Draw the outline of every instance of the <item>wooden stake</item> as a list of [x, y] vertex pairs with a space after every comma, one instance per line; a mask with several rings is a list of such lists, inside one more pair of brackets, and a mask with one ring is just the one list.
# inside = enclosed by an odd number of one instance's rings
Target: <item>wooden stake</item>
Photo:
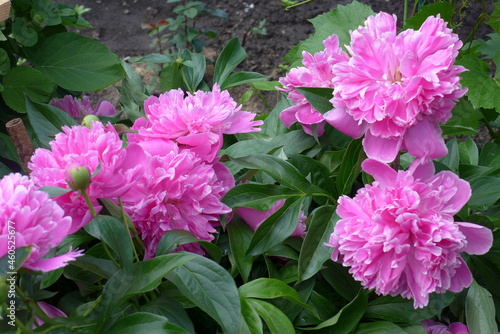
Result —
[[28, 168], [28, 164], [34, 151], [34, 149], [31, 140], [21, 119], [19, 118], [15, 118], [6, 123], [6, 128], [8, 133], [11, 138], [20, 158], [24, 172], [28, 174], [32, 171]]
[[0, 22], [3, 22], [9, 18], [11, 5], [10, 0], [0, 0]]

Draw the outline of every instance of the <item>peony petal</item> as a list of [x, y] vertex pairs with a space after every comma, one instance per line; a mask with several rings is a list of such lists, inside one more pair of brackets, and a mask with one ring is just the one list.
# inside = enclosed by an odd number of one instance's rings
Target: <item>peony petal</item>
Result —
[[34, 271], [50, 272], [50, 271], [66, 266], [68, 262], [76, 260], [76, 258], [83, 255], [82, 250], [78, 250], [80, 251], [75, 251], [69, 252], [63, 255], [58, 256], [48, 259], [41, 259], [27, 265], [23, 265], [23, 267]]
[[366, 153], [368, 157], [384, 162], [389, 163], [393, 161], [396, 157], [399, 152], [401, 147], [402, 139], [397, 137], [387, 138], [377, 137], [372, 135], [370, 131], [367, 131], [363, 140], [363, 146]]
[[455, 276], [451, 279], [451, 283], [449, 289], [447, 290], [454, 292], [458, 292], [462, 291], [465, 287], [469, 287], [472, 283], [473, 279], [472, 274], [470, 270], [462, 258], [458, 258], [459, 262], [461, 262], [461, 266], [457, 267], [456, 269]]
[[397, 176], [397, 172], [386, 164], [374, 159], [367, 159], [362, 162], [362, 169], [367, 173], [373, 176], [375, 180], [379, 182], [382, 185], [390, 186], [394, 186]]
[[460, 231], [465, 235], [467, 242], [467, 246], [463, 249], [466, 253], [474, 255], [481, 255], [487, 253], [492, 246], [493, 240], [493, 236], [492, 232], [489, 228], [475, 224], [471, 223], [463, 222], [457, 222]]
[[329, 111], [323, 115], [324, 119], [331, 125], [338, 130], [354, 138], [360, 138], [365, 132], [366, 128], [366, 124], [359, 125], [357, 121], [353, 117], [347, 113], [346, 109], [342, 108], [336, 108]]
[[431, 120], [425, 117], [407, 130], [404, 136], [403, 148], [411, 155], [426, 161], [445, 156], [448, 151], [446, 146], [442, 137], [442, 132], [437, 121]]

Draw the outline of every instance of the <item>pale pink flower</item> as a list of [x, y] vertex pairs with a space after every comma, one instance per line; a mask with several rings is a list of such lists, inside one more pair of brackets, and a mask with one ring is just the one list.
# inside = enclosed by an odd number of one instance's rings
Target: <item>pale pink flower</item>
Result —
[[48, 252], [59, 245], [70, 232], [72, 219], [64, 214], [63, 209], [44, 192], [39, 190], [29, 178], [20, 174], [13, 173], [3, 177], [0, 181], [0, 225], [1, 232], [0, 239], [0, 257], [5, 256], [12, 247], [18, 248], [31, 246], [31, 253], [21, 267], [32, 270], [47, 272], [64, 266], [69, 262], [82, 255], [80, 251], [69, 251], [68, 253], [50, 258], [45, 258]]
[[447, 152], [438, 122], [445, 123], [451, 116], [451, 111], [457, 100], [465, 94], [466, 90], [461, 88], [459, 74], [466, 69], [461, 66], [453, 65], [462, 44], [458, 37], [439, 16], [427, 18], [419, 30], [409, 29], [397, 34], [396, 17], [385, 13], [380, 13], [367, 19], [364, 25], [351, 33], [351, 44], [346, 48], [351, 56], [350, 60], [335, 64], [333, 70], [336, 75], [332, 80], [335, 87], [334, 96], [331, 102], [335, 108], [324, 115], [325, 120], [339, 130], [353, 137], [358, 138], [365, 134], [363, 145], [368, 157], [385, 162], [393, 161], [398, 153], [402, 149], [424, 161], [444, 156]]
[[414, 171], [395, 171], [385, 164], [376, 160], [368, 159], [362, 163], [363, 170], [374, 177], [375, 182], [359, 190], [353, 199], [343, 195], [339, 200], [337, 212], [341, 219], [337, 223], [331, 236], [328, 245], [335, 248], [332, 255], [332, 259], [350, 267], [349, 272], [368, 289], [375, 289], [376, 293], [383, 295], [400, 295], [405, 298], [414, 299], [414, 308], [427, 306], [430, 294], [436, 292], [441, 293], [448, 291], [459, 292], [472, 283], [472, 275], [459, 253], [485, 254], [492, 245], [492, 233], [490, 229], [474, 224], [462, 222], [454, 222], [453, 217], [469, 199], [471, 192], [469, 184], [449, 171], [443, 171], [433, 176], [433, 170], [419, 167]]
[[260, 131], [257, 127], [264, 122], [254, 120], [255, 114], [247, 111], [241, 111], [241, 105], [237, 105], [226, 90], [221, 91], [219, 86], [215, 83], [212, 92], [197, 91], [193, 95], [189, 93], [185, 94], [181, 89], [168, 91], [158, 97], [152, 96], [146, 100], [144, 106], [147, 120], [142, 118], [136, 120], [132, 129], [137, 130], [141, 136], [152, 138], [162, 138], [176, 141], [180, 145], [189, 148], [205, 160], [209, 162], [213, 161], [223, 142], [223, 134], [233, 134]]
[[[40, 148], [36, 150], [29, 164], [32, 179], [38, 187], [52, 186], [71, 189], [66, 180], [66, 172], [67, 168], [75, 165], [84, 166], [92, 173], [97, 173], [91, 179], [90, 185], [86, 190], [97, 212], [102, 208], [96, 199], [116, 198], [123, 195], [133, 184], [138, 174], [142, 173], [142, 166], [136, 163], [136, 159], [140, 159], [142, 151], [135, 143], [123, 148], [122, 141], [111, 124], [105, 125], [99, 122], [93, 122], [91, 128], [81, 126], [63, 127], [63, 131], [55, 136], [55, 140], [50, 142], [50, 150]], [[83, 198], [77, 190], [54, 198], [65, 211], [65, 213], [73, 218], [73, 223], [69, 233], [74, 233], [91, 220], [91, 214]]]
[[[57, 308], [45, 302], [40, 301], [36, 303], [40, 308], [49, 318], [62, 317], [67, 317], [67, 316], [64, 312]], [[36, 326], [34, 323], [34, 328], [35, 328], [44, 324], [45, 322], [41, 319], [39, 317], [35, 316], [34, 318], [36, 323]]]
[[[236, 209], [235, 211], [252, 229], [254, 231], [268, 218], [274, 213], [280, 209], [284, 204], [286, 200], [280, 200], [273, 204], [269, 210], [265, 211], [261, 211], [254, 209], [243, 207]], [[298, 219], [296, 228], [290, 236], [298, 237], [302, 237], [306, 235], [306, 226], [304, 222], [307, 217], [305, 216], [303, 211], [300, 211], [299, 219]]]
[[322, 114], [312, 107], [305, 97], [297, 90], [297, 87], [309, 87], [334, 88], [332, 80], [335, 75], [332, 66], [341, 61], [348, 61], [348, 56], [339, 46], [339, 41], [337, 35], [332, 35], [323, 42], [325, 49], [312, 55], [304, 50], [303, 54], [303, 66], [291, 69], [287, 75], [279, 80], [283, 87], [279, 89], [288, 93], [288, 97], [294, 106], [287, 108], [281, 112], [280, 117], [285, 126], [290, 127], [294, 122], [299, 122], [306, 133], [313, 135], [313, 127], [315, 124], [318, 136], [323, 134], [325, 121]]
[[67, 95], [60, 99], [56, 98], [51, 101], [50, 104], [64, 111], [74, 118], [82, 118], [87, 115], [106, 116], [111, 116], [117, 113], [116, 109], [110, 102], [106, 101], [99, 100], [93, 108], [90, 98], [88, 96], [84, 96], [80, 99], [69, 95]]
[[[228, 190], [234, 186], [234, 180], [229, 170], [221, 163], [210, 164], [202, 160], [193, 152], [188, 149], [179, 149], [175, 142], [159, 138], [155, 138], [138, 142], [146, 154], [144, 159], [136, 162], [145, 166], [144, 172], [136, 181], [133, 187], [123, 198], [125, 209], [132, 219], [146, 246], [146, 259], [153, 257], [160, 239], [168, 230], [181, 229], [189, 231], [200, 240], [209, 241], [214, 239], [213, 234], [217, 232], [215, 228], [220, 225], [220, 215], [228, 213], [232, 210], [220, 201]], [[201, 253], [201, 248], [196, 244], [185, 245], [182, 249]], [[134, 139], [139, 139], [139, 136], [130, 136]]]
[[462, 323], [458, 322], [451, 323], [449, 326], [445, 324], [429, 319], [422, 322], [423, 327], [428, 334], [470, 334], [468, 330], [467, 326]]

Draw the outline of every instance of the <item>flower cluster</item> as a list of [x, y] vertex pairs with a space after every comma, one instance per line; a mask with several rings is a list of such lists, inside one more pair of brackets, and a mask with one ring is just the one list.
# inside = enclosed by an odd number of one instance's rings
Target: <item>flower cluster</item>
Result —
[[313, 125], [316, 125], [317, 135], [323, 135], [325, 122], [323, 115], [312, 107], [311, 105], [297, 89], [299, 87], [311, 87], [334, 88], [332, 80], [336, 76], [332, 66], [340, 62], [348, 60], [348, 56], [339, 46], [339, 41], [337, 35], [332, 35], [324, 41], [325, 49], [312, 55], [306, 51], [303, 52], [303, 66], [291, 69], [289, 73], [284, 78], [280, 78], [280, 82], [283, 87], [279, 89], [288, 93], [288, 97], [294, 105], [281, 111], [280, 118], [285, 125], [289, 128], [294, 122], [299, 122], [306, 133], [313, 135]]
[[434, 292], [442, 293], [448, 290], [458, 292], [472, 283], [472, 275], [459, 253], [485, 254], [492, 245], [493, 237], [490, 229], [474, 224], [462, 222], [454, 222], [453, 217], [469, 199], [471, 192], [469, 184], [451, 172], [444, 171], [432, 176], [433, 172], [428, 170], [402, 171], [397, 172], [384, 163], [369, 158], [362, 163], [363, 171], [374, 176], [375, 182], [359, 190], [354, 198], [340, 197], [337, 212], [340, 217], [330, 238], [328, 245], [335, 248], [331, 258], [350, 267], [349, 272], [368, 289], [375, 289], [376, 293], [386, 295], [400, 295], [414, 300], [414, 308], [428, 305], [429, 295]]
[[0, 179], [0, 223], [1, 234], [0, 239], [0, 257], [4, 256], [12, 244], [16, 248], [31, 246], [30, 254], [21, 267], [37, 271], [47, 272], [64, 266], [69, 262], [82, 255], [80, 251], [70, 251], [65, 254], [49, 258], [44, 258], [53, 248], [57, 247], [70, 232], [72, 218], [65, 215], [63, 209], [44, 192], [37, 189], [34, 183], [27, 177], [16, 173], [7, 175]]

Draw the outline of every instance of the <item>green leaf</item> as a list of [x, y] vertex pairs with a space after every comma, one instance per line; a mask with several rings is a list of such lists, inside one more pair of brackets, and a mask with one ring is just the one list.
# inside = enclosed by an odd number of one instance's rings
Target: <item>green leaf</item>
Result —
[[269, 91], [275, 91], [277, 86], [280, 86], [280, 82], [278, 81], [258, 81], [250, 83], [251, 86], [258, 90]]
[[238, 288], [240, 296], [244, 298], [272, 299], [277, 298], [283, 298], [307, 308], [310, 306], [303, 302], [298, 292], [281, 280], [269, 278], [258, 278], [243, 285]]
[[49, 149], [50, 147], [49, 143], [53, 140], [56, 134], [61, 132], [63, 126], [73, 126], [78, 124], [70, 115], [56, 107], [46, 104], [38, 103], [31, 101], [27, 96], [25, 103], [30, 122], [34, 131], [43, 147]]
[[[403, 329], [395, 324], [387, 321], [377, 321], [379, 322], [367, 323], [363, 323], [358, 326], [353, 334], [399, 334], [404, 333]], [[424, 334], [426, 333], [424, 329]]]
[[498, 331], [497, 325], [495, 319], [495, 308], [492, 296], [488, 291], [482, 287], [474, 280], [468, 291], [465, 302], [465, 313], [467, 326], [470, 334], [497, 333]]
[[3, 84], [4, 88], [1, 94], [6, 104], [11, 108], [19, 112], [26, 112], [25, 95], [27, 95], [32, 101], [39, 102], [48, 102], [56, 88], [56, 86], [50, 77], [43, 74], [38, 70], [25, 66], [19, 66], [10, 70], [3, 79]]
[[320, 272], [323, 278], [327, 281], [330, 286], [332, 286], [337, 293], [344, 298], [349, 301], [353, 300], [357, 295], [360, 289], [362, 288], [360, 283], [354, 279], [350, 273], [348, 272], [348, 268], [344, 267], [339, 263], [331, 261], [328, 261], [324, 263], [325, 269], [321, 270]]
[[70, 32], [65, 32], [50, 36], [26, 52], [28, 60], [33, 64], [36, 69], [53, 79], [58, 85], [67, 90], [80, 91], [93, 91], [101, 89], [114, 83], [124, 78], [125, 72], [121, 64], [119, 57], [110, 51], [107, 47], [100, 43], [89, 38]]
[[240, 43], [237, 37], [234, 37], [227, 42], [216, 61], [215, 66], [214, 73], [214, 77], [213, 81], [221, 86], [222, 86], [230, 74], [238, 64], [240, 64], [246, 57], [246, 53]]
[[31, 23], [23, 17], [16, 17], [16, 20], [12, 24], [12, 37], [14, 37], [18, 43], [23, 46], [30, 47], [35, 45], [38, 41], [38, 35], [36, 31], [33, 27]]
[[244, 222], [240, 219], [233, 218], [230, 224], [227, 225], [227, 229], [228, 233], [231, 252], [230, 256], [232, 256], [235, 262], [239, 272], [243, 280], [243, 282], [247, 282], [248, 280], [254, 259], [254, 257], [244, 257], [248, 249], [253, 233], [252, 229]]
[[500, 169], [500, 146], [496, 143], [489, 142], [484, 144], [480, 153], [479, 160], [479, 165], [483, 166], [490, 167], [494, 170]]
[[297, 87], [296, 89], [302, 94], [313, 107], [314, 109], [323, 114], [333, 109], [333, 105], [330, 101], [333, 96], [333, 88], [326, 88], [304, 87]]
[[455, 299], [456, 293], [448, 292], [443, 294], [438, 294], [434, 293], [429, 296], [429, 304], [424, 308], [415, 309], [413, 306], [413, 301], [399, 297], [385, 296], [379, 297], [371, 302], [366, 309], [365, 318], [372, 319], [378, 319], [386, 321], [390, 321], [396, 323], [403, 323], [415, 325], [419, 324], [424, 320], [429, 319], [437, 315], [440, 315], [442, 310], [449, 305]]
[[85, 227], [85, 229], [88, 233], [96, 238], [101, 240], [115, 252], [122, 267], [129, 267], [133, 261], [133, 246], [130, 234], [121, 221], [114, 217], [108, 216], [98, 215], [91, 220]]
[[289, 189], [279, 185], [269, 184], [257, 184], [247, 183], [238, 185], [230, 189], [222, 199], [223, 203], [234, 209], [241, 207], [245, 207], [255, 209], [261, 211], [268, 211], [278, 200], [301, 196], [302, 194], [292, 191]]
[[498, 190], [500, 186], [500, 178], [491, 176], [481, 176], [470, 181], [471, 186], [472, 190], [472, 194], [469, 200], [468, 204], [471, 209], [483, 210], [494, 204], [500, 197], [500, 193]]
[[294, 333], [295, 331], [293, 326], [291, 322], [287, 316], [281, 311], [277, 308], [271, 304], [257, 299], [246, 299], [248, 304], [265, 322], [271, 334]]
[[329, 259], [332, 253], [333, 249], [325, 244], [329, 239], [334, 227], [335, 223], [339, 218], [335, 213], [336, 207], [329, 205], [320, 207], [313, 212], [311, 221], [308, 227], [308, 231], [301, 248], [298, 264], [299, 281], [303, 281], [308, 279], [317, 273], [322, 267], [325, 261]]
[[443, 164], [456, 174], [458, 171], [460, 157], [459, 159], [459, 150], [457, 142], [456, 137], [453, 137], [451, 140], [446, 143], [446, 147], [448, 148], [448, 152], [447, 155], [436, 160], [437, 161]]
[[180, 266], [190, 261], [194, 261], [197, 255], [189, 253], [182, 253], [177, 253], [159, 256], [152, 259], [134, 263], [130, 266], [117, 271], [107, 282], [102, 292], [101, 303], [97, 306], [96, 311], [99, 318], [99, 323], [101, 326], [108, 320], [115, 309], [127, 300], [134, 296], [153, 290], [160, 284], [163, 277], [174, 268]]
[[445, 22], [451, 22], [453, 11], [453, 5], [449, 2], [439, 2], [427, 5], [421, 7], [421, 10], [412, 17], [408, 19], [404, 22], [404, 29], [411, 29], [418, 30], [424, 21], [430, 16], [437, 16], [439, 13], [441, 17]]
[[291, 235], [296, 228], [302, 202], [302, 198], [292, 198], [285, 201], [283, 206], [274, 213], [268, 218], [258, 227], [253, 236], [246, 254], [248, 256], [258, 255], [266, 252], [283, 241]]
[[32, 16], [37, 16], [41, 17], [41, 23], [47, 26], [52, 26], [57, 25], [62, 23], [62, 22], [57, 5], [47, 0], [32, 1], [33, 7], [33, 11], [36, 13], [32, 13]]
[[181, 303], [175, 299], [166, 297], [165, 296], [161, 296], [140, 307], [140, 311], [145, 312], [151, 313], [163, 316], [167, 318], [170, 322], [180, 326], [186, 329], [190, 334], [195, 334], [195, 332], [193, 324], [187, 313], [184, 309]]
[[120, 90], [120, 102], [123, 106], [123, 110], [127, 116], [132, 122], [141, 117], [144, 117], [144, 112], [143, 107], [144, 101], [149, 97], [145, 93], [141, 77], [137, 73], [128, 63], [122, 61], [122, 65], [125, 70], [126, 74], [125, 78], [122, 80], [122, 84]]
[[456, 64], [461, 65], [470, 70], [462, 73], [461, 74], [461, 84], [465, 87], [469, 87], [466, 95], [475, 109], [483, 108], [500, 110], [500, 85], [497, 78], [492, 78], [489, 74], [489, 69], [487, 63], [474, 55], [464, 55], [461, 59], [457, 60]]
[[64, 268], [60, 268], [46, 273], [45, 272], [40, 283], [40, 289], [45, 289], [51, 286], [52, 285], [59, 279], [63, 272]]
[[7, 74], [10, 69], [11, 65], [10, 66], [10, 61], [9, 57], [7, 53], [4, 49], [0, 48], [0, 75], [4, 75]]
[[90, 255], [88, 250], [85, 255], [76, 259], [76, 260], [71, 262], [70, 265], [78, 267], [85, 270], [93, 273], [103, 278], [108, 279], [114, 274], [115, 274], [118, 269], [116, 265], [110, 260], [95, 257]]
[[180, 55], [184, 60], [183, 65], [181, 69], [185, 76], [184, 82], [191, 93], [194, 93], [198, 88], [204, 77], [206, 68], [206, 59], [204, 55], [196, 53], [192, 53], [188, 50], [184, 50]]
[[246, 168], [253, 169], [259, 169], [269, 175], [284, 186], [302, 193], [309, 194], [323, 194], [329, 196], [329, 194], [320, 188], [312, 184], [292, 165], [288, 162], [276, 157], [268, 155], [254, 155], [240, 158], [232, 159], [234, 162]]
[[137, 312], [126, 316], [119, 320], [105, 332], [109, 334], [132, 334], [143, 333], [158, 334], [162, 333], [175, 334], [189, 334], [190, 332], [179, 326], [170, 322], [166, 317], [150, 313], [142, 312]]
[[158, 244], [156, 252], [156, 256], [160, 255], [167, 254], [173, 251], [181, 245], [192, 243], [199, 243], [208, 253], [214, 261], [219, 262], [222, 256], [222, 252], [216, 245], [206, 241], [201, 240], [195, 237], [190, 231], [182, 230], [176, 229], [178, 230], [170, 230], [165, 233], [161, 238]]
[[253, 307], [251, 307], [245, 298], [241, 298], [241, 312], [242, 318], [240, 330], [239, 329], [238, 334], [263, 334], [263, 329], [262, 322], [258, 314]]
[[445, 124], [441, 124], [441, 128], [443, 132], [443, 136], [449, 136], [469, 134], [475, 134], [481, 123], [481, 121], [484, 117], [482, 113], [479, 110], [475, 109], [469, 101], [465, 99], [460, 99], [460, 100], [453, 109], [452, 116]]
[[339, 46], [348, 45], [350, 42], [350, 36], [349, 32], [356, 29], [363, 24], [366, 18], [374, 13], [369, 6], [354, 1], [350, 4], [345, 6], [339, 6], [333, 10], [309, 20], [313, 25], [315, 29], [315, 33], [306, 40], [293, 47], [282, 60], [289, 62], [294, 67], [299, 66], [302, 59], [302, 51], [306, 51], [312, 54], [324, 50], [323, 41], [328, 37], [335, 34], [339, 37]]
[[461, 162], [465, 164], [474, 165], [478, 165], [479, 157], [479, 153], [477, 145], [474, 142], [471, 137], [467, 137], [466, 141], [465, 142], [461, 142], [458, 144], [460, 159]]
[[366, 290], [360, 289], [355, 299], [353, 300], [339, 311], [336, 315], [329, 319], [314, 327], [302, 328], [302, 330], [317, 330], [329, 327], [332, 333], [341, 334], [345, 333], [346, 334], [350, 333], [357, 327], [358, 323], [364, 315], [367, 304], [368, 299]]
[[58, 187], [46, 186], [44, 187], [39, 188], [39, 190], [43, 191], [49, 194], [49, 197], [52, 198], [60, 196], [73, 191], [75, 190]]
[[362, 145], [362, 139], [358, 139], [352, 141], [349, 145], [346, 151], [343, 156], [342, 162], [341, 162], [336, 180], [337, 188], [339, 192], [339, 195], [348, 194], [351, 192], [351, 188], [357, 177], [361, 171], [361, 162], [366, 158]]
[[277, 103], [264, 121], [264, 123], [261, 127], [261, 132], [268, 135], [272, 137], [288, 132], [287, 128], [279, 118], [280, 113], [285, 109], [291, 106], [291, 102], [286, 97], [283, 93], [280, 100]]
[[494, 11], [492, 13], [489, 17], [487, 22], [486, 23], [496, 31], [494, 32], [500, 33], [500, 3], [498, 2], [493, 2]]
[[[0, 277], [5, 278], [9, 272], [17, 272], [22, 265], [30, 255], [32, 250], [32, 246], [28, 246], [24, 247], [19, 247], [15, 249], [15, 255], [7, 253], [0, 258]], [[11, 261], [14, 260], [14, 263]]]
[[190, 300], [209, 315], [220, 324], [225, 333], [237, 333], [241, 319], [240, 317], [241, 309], [240, 301], [236, 285], [233, 279], [225, 269], [214, 262], [201, 256], [195, 256], [189, 261], [177, 267], [167, 274], [167, 278]]
[[258, 73], [254, 72], [247, 72], [243, 71], [241, 72], [237, 72], [233, 74], [232, 74], [225, 80], [221, 86], [221, 90], [223, 90], [238, 86], [244, 84], [253, 82], [267, 80], [268, 76]]
[[160, 81], [160, 88], [163, 92], [179, 88], [182, 88], [183, 82], [182, 76], [181, 74], [181, 70], [178, 63], [174, 61], [162, 70], [159, 75]]

